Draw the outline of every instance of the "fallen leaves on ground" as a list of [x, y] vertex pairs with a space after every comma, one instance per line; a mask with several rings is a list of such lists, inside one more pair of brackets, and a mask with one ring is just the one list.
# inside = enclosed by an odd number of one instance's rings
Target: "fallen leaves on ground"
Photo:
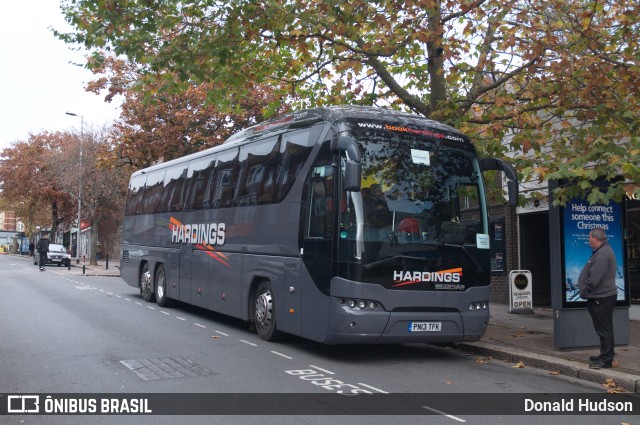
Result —
[[525, 365], [523, 361], [519, 361], [513, 366], [511, 367], [513, 368], [525, 368]]
[[607, 378], [603, 384], [602, 385], [606, 388], [608, 388], [606, 393], [613, 394], [628, 392], [625, 389], [618, 387], [613, 378]]

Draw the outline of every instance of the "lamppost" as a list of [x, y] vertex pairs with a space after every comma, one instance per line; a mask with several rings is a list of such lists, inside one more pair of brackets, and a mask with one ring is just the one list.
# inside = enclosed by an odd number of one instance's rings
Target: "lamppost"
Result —
[[79, 163], [80, 167], [79, 180], [78, 201], [77, 232], [77, 238], [76, 242], [77, 248], [77, 259], [76, 263], [79, 264], [81, 256], [81, 243], [80, 239], [81, 233], [81, 207], [82, 185], [82, 156], [83, 139], [82, 141], [84, 135], [83, 131], [84, 127], [84, 116], [76, 114], [72, 112], [66, 112], [66, 115], [68, 115], [76, 117], [80, 117], [81, 121], [80, 142]]

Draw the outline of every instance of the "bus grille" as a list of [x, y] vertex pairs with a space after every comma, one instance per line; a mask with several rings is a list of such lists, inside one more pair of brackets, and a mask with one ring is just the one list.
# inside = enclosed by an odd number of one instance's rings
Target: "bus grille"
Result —
[[393, 308], [392, 312], [418, 312], [439, 313], [452, 313], [459, 312], [458, 308], [446, 307], [426, 307], [399, 307]]

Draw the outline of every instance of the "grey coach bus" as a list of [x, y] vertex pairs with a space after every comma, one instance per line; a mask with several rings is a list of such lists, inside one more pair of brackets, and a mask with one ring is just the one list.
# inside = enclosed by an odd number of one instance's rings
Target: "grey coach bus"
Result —
[[418, 116], [382, 109], [349, 106], [312, 109], [273, 119], [240, 132], [220, 146], [134, 172], [130, 180], [121, 250], [121, 276], [130, 286], [139, 287], [143, 298], [163, 306], [177, 300], [245, 320], [255, 327], [260, 338], [273, 341], [283, 332], [328, 344], [426, 342], [439, 343], [479, 340], [489, 321], [490, 249], [486, 198], [482, 170], [503, 170], [509, 181], [509, 202], [514, 206], [517, 199], [517, 177], [512, 167], [499, 159], [479, 159], [469, 139], [452, 128]]

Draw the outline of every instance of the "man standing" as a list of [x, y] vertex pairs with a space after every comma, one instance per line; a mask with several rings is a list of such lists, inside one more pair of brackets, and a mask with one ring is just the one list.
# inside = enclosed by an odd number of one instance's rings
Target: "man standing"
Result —
[[49, 240], [46, 233], [43, 233], [42, 236], [37, 243], [36, 248], [39, 254], [39, 267], [42, 272], [46, 263], [47, 255], [49, 248]]
[[606, 232], [600, 228], [595, 228], [589, 234], [589, 244], [593, 251], [592, 255], [579, 275], [578, 284], [581, 297], [587, 300], [587, 308], [592, 319], [594, 328], [600, 339], [600, 355], [590, 357], [590, 366], [596, 368], [611, 368], [614, 355], [614, 343], [613, 312], [617, 297], [617, 288], [615, 283], [616, 263], [615, 255], [607, 240]]

